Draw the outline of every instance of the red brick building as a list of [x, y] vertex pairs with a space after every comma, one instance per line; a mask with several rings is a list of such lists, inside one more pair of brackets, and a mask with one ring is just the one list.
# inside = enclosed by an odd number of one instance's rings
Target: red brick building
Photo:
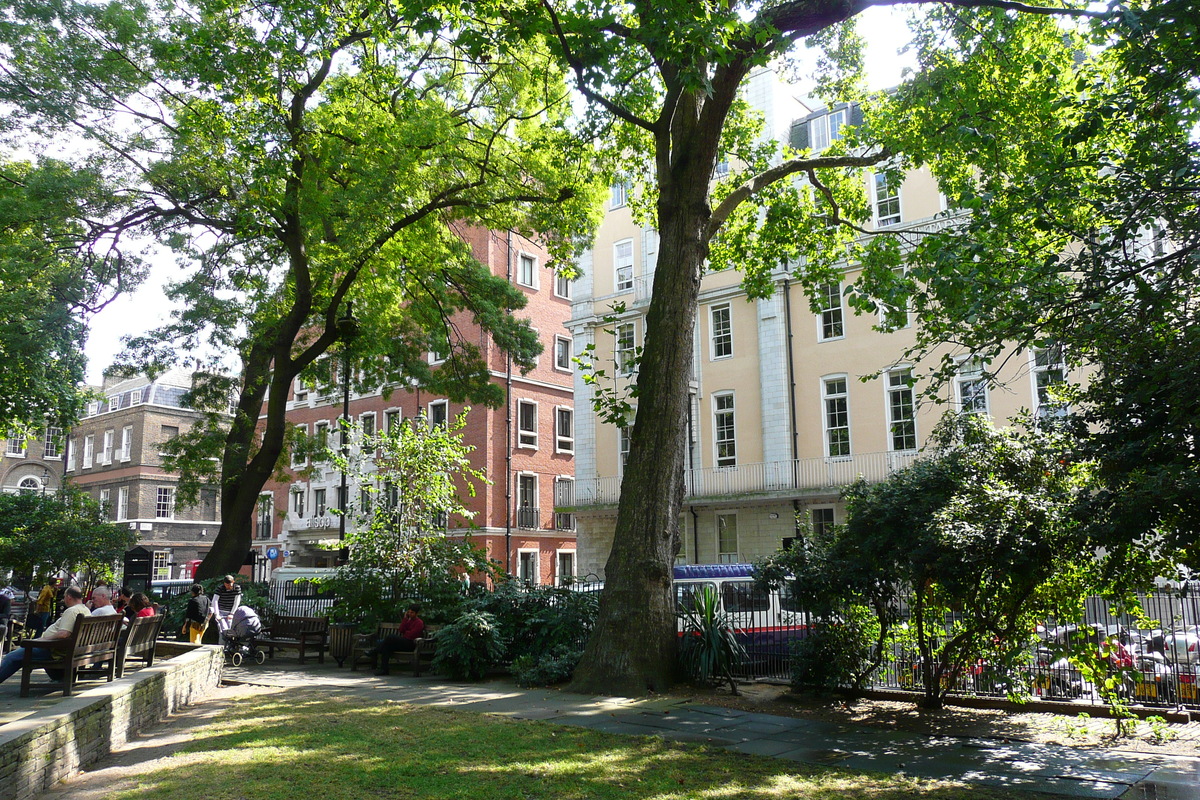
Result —
[[[574, 515], [554, 512], [556, 506], [570, 505], [574, 472], [573, 350], [565, 323], [571, 316], [570, 283], [548, 268], [546, 252], [533, 242], [503, 233], [473, 231], [466, 235], [476, 258], [528, 294], [528, 305], [520, 313], [537, 331], [544, 348], [534, 369], [523, 375], [479, 329], [466, 320], [457, 327], [483, 350], [493, 381], [503, 388], [506, 402], [498, 409], [472, 405], [463, 434], [465, 442], [474, 448], [471, 462], [493, 482], [488, 486], [476, 486], [477, 496], [462, 499], [475, 514], [471, 530], [459, 519], [443, 520], [447, 536], [471, 534], [503, 568], [525, 580], [541, 584], [560, 583], [576, 571]], [[307, 462], [293, 462], [291, 481], [266, 485], [256, 518], [255, 547], [275, 566], [331, 566], [336, 562], [340, 517], [329, 510], [339, 505], [341, 474], [333, 465]], [[423, 412], [431, 422], [456, 417], [464, 406], [416, 387], [394, 390], [386, 400], [381, 392], [350, 394], [350, 416], [376, 430]], [[322, 393], [294, 385], [288, 404], [288, 422], [310, 436], [336, 435], [344, 401], [340, 391]], [[349, 486], [350, 497], [357, 497], [358, 487]]]

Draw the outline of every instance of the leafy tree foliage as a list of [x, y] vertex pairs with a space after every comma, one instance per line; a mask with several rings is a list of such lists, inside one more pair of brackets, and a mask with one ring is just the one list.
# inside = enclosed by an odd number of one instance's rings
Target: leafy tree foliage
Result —
[[475, 513], [464, 504], [464, 496], [475, 496], [475, 482], [489, 483], [483, 471], [471, 466], [470, 453], [475, 449], [463, 442], [462, 434], [470, 411], [469, 407], [444, 426], [431, 424], [423, 416], [401, 421], [392, 429], [365, 436], [357, 424], [348, 427], [349, 453], [327, 451], [318, 457], [347, 472], [351, 497], [350, 506], [341, 513], [348, 513], [347, 540], [351, 562], [381, 569], [410, 568], [423, 558], [430, 547], [437, 547], [444, 537], [434, 518], [444, 515], [469, 521]]
[[[828, 99], [866, 99], [858, 88], [863, 43], [853, 33], [852, 18], [871, 4], [829, 0], [740, 1], [717, 5], [531, 1], [501, 11], [524, 36], [543, 35], [572, 71], [577, 88], [589, 100], [593, 130], [608, 135], [615, 166], [640, 184], [633, 202], [660, 237], [635, 394], [637, 405], [598, 624], [573, 685], [580, 690], [631, 693], [662, 688], [672, 682], [675, 616], [670, 570], [679, 547], [679, 521], [684, 489], [685, 437], [697, 299], [705, 269], [743, 268], [751, 296], [769, 295], [782, 262], [800, 264], [794, 277], [811, 290], [827, 280], [840, 260], [861, 261], [881, 277], [900, 265], [903, 242], [891, 233], [857, 243], [870, 210], [857, 169], [878, 165], [898, 175], [887, 140], [868, 134], [876, 116], [821, 155], [760, 143], [740, 93], [752, 72], [787, 59], [801, 40], [823, 44], [830, 55], [819, 88]], [[994, 80], [993, 62], [1011, 57], [1019, 64], [1031, 39], [1043, 44], [1056, 37], [1058, 50], [1068, 49], [1050, 15], [1085, 17], [1101, 13], [1064, 5], [1051, 8], [985, 0], [958, 0], [942, 4], [966, 21], [1009, 16], [1023, 20], [1005, 37], [984, 36], [988, 44], [948, 53], [981, 85]], [[1005, 101], [1023, 108], [1030, 100], [1011, 86]], [[722, 161], [736, 166], [727, 178], [718, 179], [717, 168]], [[874, 308], [878, 301], [865, 294], [857, 306]], [[974, 66], [987, 46], [997, 54]], [[889, 103], [876, 98], [867, 108], [884, 110]]]
[[75, 169], [65, 163], [46, 158], [33, 163], [0, 159], [0, 315], [6, 322], [0, 330], [0, 412], [0, 429], [16, 432], [40, 429], [46, 424], [66, 428], [77, 418], [85, 401], [79, 386], [84, 380], [86, 317], [101, 308], [112, 294], [140, 280], [141, 268], [135, 257], [126, 259], [105, 232], [105, 222], [124, 205], [104, 185], [103, 176], [92, 168]]
[[28, 493], [0, 494], [0, 570], [10, 570], [15, 575], [31, 580], [39, 576], [46, 577], [62, 572], [87, 572], [106, 576], [124, 553], [136, 543], [136, 534], [128, 526], [107, 522], [105, 509], [86, 493], [68, 487], [56, 494]]
[[1066, 460], [1067, 443], [1062, 435], [1027, 425], [997, 431], [976, 415], [947, 414], [932, 438], [932, 453], [879, 484], [858, 483], [847, 489], [847, 523], [835, 529], [830, 541], [815, 540], [772, 557], [764, 570], [767, 579], [792, 581], [792, 590], [803, 604], [811, 604], [820, 618], [831, 619], [850, 605], [872, 609], [878, 620], [881, 644], [897, 636], [901, 602], [908, 598], [908, 625], [924, 689], [923, 704], [937, 708], [968, 665], [981, 658], [1003, 663], [1006, 654], [1024, 645], [1038, 622], [1054, 614], [1069, 619], [1096, 577], [1092, 557], [1082, 549], [1083, 537], [1070, 513], [1080, 492], [1087, 490], [1090, 466]]
[[[1060, 346], [1076, 373], [1087, 378], [1087, 388], [1072, 401], [1081, 423], [1081, 458], [1098, 459], [1100, 488], [1079, 511], [1091, 526], [1095, 546], [1104, 548], [1111, 577], [1128, 588], [1154, 574], [1147, 564], [1200, 563], [1195, 422], [1200, 407], [1186, 377], [1196, 370], [1196, 290], [1200, 254], [1200, 148], [1194, 136], [1200, 113], [1194, 44], [1200, 7], [1192, 0], [1130, 4], [1090, 29], [1073, 35], [1071, 48], [1021, 32], [1029, 46], [1019, 53], [998, 52], [991, 43], [1029, 26], [1009, 15], [967, 20], [953, 14], [932, 14], [918, 41], [922, 75], [898, 93], [891, 115], [878, 118], [875, 131], [906, 167], [927, 165], [939, 180], [950, 206], [971, 211], [961, 225], [915, 241], [905, 281], [869, 272], [858, 288], [863, 295], [913, 303], [921, 318], [919, 341], [910, 357], [925, 356], [950, 340], [997, 364], [1026, 346]], [[944, 359], [938, 366], [939, 377], [947, 377], [954, 364]], [[1027, 98], [1020, 106], [1008, 102], [1013, 91]], [[979, 80], [978, 65], [988, 65], [988, 80]]]
[[[461, 322], [475, 323], [522, 368], [529, 367], [538, 347], [534, 330], [512, 313], [524, 304], [523, 294], [476, 262], [462, 236], [474, 227], [539, 237], [560, 258], [570, 254], [593, 209], [588, 151], [567, 128], [567, 93], [544, 48], [531, 41], [505, 46], [491, 40], [491, 19], [413, 2], [373, 3], [125, 2], [62, 1], [14, 4], [0, 33], [12, 59], [0, 81], [0, 99], [20, 111], [28, 136], [76, 131], [107, 175], [132, 201], [122, 225], [170, 243], [187, 271], [168, 293], [184, 307], [172, 323], [133, 343], [123, 367], [151, 372], [186, 362], [202, 374], [193, 394], [196, 407], [233, 406], [232, 424], [200, 426], [182, 441], [174, 465], [185, 474], [181, 490], [220, 478], [222, 527], [198, 574], [207, 577], [237, 568], [249, 546], [255, 502], [286, 446], [284, 417], [289, 388], [298, 376], [332, 379], [324, 354], [349, 351], [368, 388], [414, 380], [453, 398], [498, 402], [478, 339], [463, 336]], [[426, 353], [448, 354], [441, 367], [431, 370]], [[237, 363], [235, 376], [222, 370], [227, 359]]]

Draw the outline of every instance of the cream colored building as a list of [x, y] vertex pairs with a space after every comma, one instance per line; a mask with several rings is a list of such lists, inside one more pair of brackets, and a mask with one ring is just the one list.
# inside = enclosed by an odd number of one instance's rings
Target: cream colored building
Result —
[[[784, 269], [774, 276], [776, 291], [770, 299], [748, 300], [737, 272], [711, 273], [703, 279], [697, 316], [685, 497], [682, 517], [680, 563], [748, 562], [770, 554], [796, 535], [798, 514], [819, 526], [844, 521], [840, 490], [860, 476], [875, 481], [910, 463], [942, 414], [949, 409], [986, 414], [1000, 422], [1024, 409], [1039, 409], [1039, 386], [1062, 380], [1064, 372], [1054, 353], [1018, 352], [995, 369], [998, 385], [985, 383], [969, 353], [949, 353], [963, 362], [958, 377], [941, 392], [941, 403], [921, 402], [908, 380], [921, 367], [899, 361], [915, 334], [910, 321], [892, 332], [877, 331], [878, 315], [855, 315], [845, 302], [842, 289], [855, 278], [855, 265], [848, 263], [842, 283], [825, 287], [825, 309], [818, 315]], [[632, 381], [625, 355], [641, 344], [658, 246], [656, 233], [633, 222], [623, 187], [616, 187], [592, 250], [583, 256], [571, 327], [577, 354], [592, 344], [597, 368], [606, 370], [620, 393]], [[626, 432], [598, 420], [592, 410], [593, 388], [577, 375], [575, 384], [577, 432], [575, 503], [578, 524], [579, 574], [602, 576], [614, 530]], [[874, 212], [873, 227], [938, 228], [955, 223], [930, 173], [919, 171], [908, 174], [897, 192], [871, 174], [865, 177]], [[846, 110], [820, 111], [796, 122], [792, 138], [808, 136], [817, 146], [834, 136]]]

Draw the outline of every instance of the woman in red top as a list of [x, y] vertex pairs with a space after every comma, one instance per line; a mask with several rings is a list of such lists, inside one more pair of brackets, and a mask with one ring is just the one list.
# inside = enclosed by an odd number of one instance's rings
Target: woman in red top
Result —
[[131, 618], [151, 616], [155, 615], [155, 610], [148, 596], [143, 593], [136, 593], [130, 598], [129, 605], [133, 612]]

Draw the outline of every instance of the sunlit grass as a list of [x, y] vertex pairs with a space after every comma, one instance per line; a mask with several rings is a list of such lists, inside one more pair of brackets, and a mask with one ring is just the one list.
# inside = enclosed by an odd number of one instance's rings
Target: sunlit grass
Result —
[[785, 761], [737, 754], [702, 745], [670, 742], [657, 738], [612, 735], [571, 727], [389, 702], [329, 698], [317, 693], [293, 692], [241, 699], [225, 715], [194, 735], [194, 740], [163, 767], [140, 777], [137, 787], [113, 793], [109, 797], [184, 800], [321, 800], [328, 798], [461, 798], [473, 800], [714, 800], [788, 798], [834, 800], [840, 798], [923, 798], [957, 800], [1014, 797], [1001, 792], [894, 776], [809, 767]]

